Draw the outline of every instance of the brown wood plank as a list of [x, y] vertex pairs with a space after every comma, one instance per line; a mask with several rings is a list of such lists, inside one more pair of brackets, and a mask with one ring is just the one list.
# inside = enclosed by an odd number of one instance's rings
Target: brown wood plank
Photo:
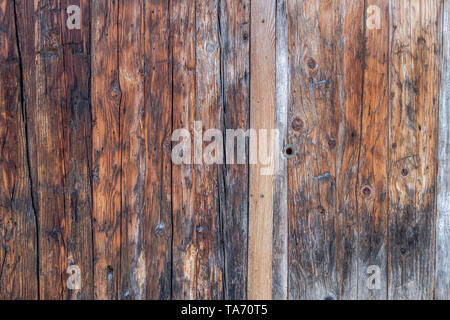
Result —
[[[389, 130], [388, 126], [389, 98], [389, 1], [383, 0], [371, 0], [366, 3], [365, 24], [365, 63], [363, 85], [363, 98], [361, 128], [361, 150], [360, 155], [357, 194], [359, 221], [358, 228], [358, 299], [387, 299], [387, 269], [386, 260], [388, 196], [387, 185], [387, 179], [389, 152], [388, 146]], [[379, 271], [379, 276], [368, 285], [369, 277]]]
[[288, 114], [288, 142], [298, 149], [298, 156], [288, 162], [289, 174], [288, 202], [289, 216], [289, 299], [334, 299], [338, 297], [336, 250], [336, 156], [338, 133], [337, 125], [340, 108], [339, 91], [342, 85], [344, 75], [335, 72], [335, 57], [339, 40], [335, 34], [341, 28], [339, 10], [333, 1], [288, 1], [287, 8], [289, 35], [289, 48], [297, 48], [290, 51], [289, 61], [290, 73], [290, 96]]
[[64, 140], [63, 113], [66, 101], [64, 62], [64, 53], [62, 43], [62, 19], [60, 2], [56, 0], [26, 1], [17, 3], [18, 21], [20, 21], [19, 38], [21, 42], [24, 76], [24, 101], [26, 112], [27, 129], [29, 140], [29, 154], [33, 196], [38, 222], [39, 250], [40, 299], [62, 299], [66, 285], [64, 277], [68, 264], [66, 253], [67, 227], [65, 215], [64, 179], [66, 172], [64, 161]]
[[[194, 221], [194, 207], [195, 191], [194, 187], [195, 177], [192, 164], [188, 163], [181, 165], [172, 165], [172, 172], [173, 239], [172, 258], [173, 269], [172, 288], [172, 299], [193, 299], [197, 298], [196, 285], [196, 256], [197, 250], [194, 240], [194, 233], [196, 229]], [[173, 59], [173, 130], [186, 129], [193, 135], [194, 112], [196, 95], [195, 74], [196, 67], [195, 54], [195, 5], [187, 5], [183, 0], [172, 0], [171, 22]], [[192, 159], [192, 149], [182, 151], [190, 154]]]
[[145, 95], [145, 135], [144, 140], [146, 152], [145, 203], [145, 250], [147, 277], [147, 284], [146, 295], [147, 299], [171, 299], [172, 243], [172, 217], [171, 158], [172, 106], [172, 64], [170, 44], [170, 22], [171, 1], [154, 0], [145, 2]]
[[440, 17], [440, 0], [422, 0], [420, 1], [392, 1], [391, 62], [391, 98], [390, 141], [391, 147], [390, 180], [389, 188], [390, 194], [389, 231], [389, 299], [433, 299], [434, 282], [435, 240], [435, 212], [437, 120], [439, 97], [439, 77], [440, 33], [438, 29]]
[[91, 97], [93, 126], [92, 130], [93, 146], [92, 155], [93, 163], [92, 167], [93, 193], [93, 232], [94, 254], [94, 299], [117, 299], [119, 294], [119, 285], [121, 276], [120, 269], [121, 223], [120, 215], [121, 209], [121, 154], [120, 109], [122, 94], [119, 82], [118, 29], [119, 1], [96, 0], [91, 2], [91, 38], [92, 42], [91, 61], [92, 74], [91, 79]]
[[120, 299], [142, 300], [146, 298], [146, 270], [145, 239], [145, 172], [146, 168], [145, 135], [144, 80], [144, 27], [145, 4], [143, 0], [120, 0], [119, 4], [118, 31], [119, 87], [121, 91], [120, 110], [120, 119], [121, 173], [121, 255], [120, 264], [121, 281], [119, 291]]
[[33, 300], [38, 299], [38, 263], [36, 214], [33, 207], [28, 162], [27, 139], [25, 117], [22, 98], [21, 57], [17, 36], [24, 34], [16, 29], [20, 23], [13, 0], [0, 0], [0, 7], [0, 244], [0, 300]]
[[[224, 123], [225, 129], [237, 129], [248, 130], [249, 124], [249, 86], [250, 58], [249, 54], [250, 38], [250, 0], [242, 1], [238, 0], [226, 1], [221, 0], [220, 5], [220, 12], [221, 58], [224, 112]], [[223, 168], [224, 182], [223, 186], [224, 204], [220, 206], [223, 213], [224, 251], [224, 299], [240, 300], [247, 298], [247, 243], [248, 235], [247, 231], [248, 225], [248, 148], [246, 149], [247, 160], [242, 164], [235, 153], [233, 159], [229, 159], [229, 154], [224, 158], [227, 162]], [[231, 140], [236, 144], [237, 140], [231, 134], [224, 137]]]
[[[64, 13], [69, 5], [78, 5], [81, 10], [81, 30], [69, 30], [66, 26], [67, 15], [63, 15], [64, 19], [62, 21], [65, 81], [65, 102], [63, 112], [64, 136], [64, 147], [63, 151], [65, 172], [64, 183], [65, 209], [65, 219], [66, 227], [64, 236], [67, 248], [66, 257], [68, 266], [75, 266], [80, 268], [81, 288], [73, 290], [64, 285], [64, 299], [93, 299], [93, 262], [92, 239], [92, 195], [90, 170], [91, 148], [92, 144], [91, 131], [90, 80], [90, 0], [63, 0], [60, 5]], [[67, 273], [67, 267], [63, 275], [66, 282], [72, 274]]]
[[363, 71], [365, 55], [364, 28], [365, 7], [363, 2], [343, 1], [337, 6], [338, 18], [341, 22], [337, 27], [338, 39], [343, 39], [337, 43], [336, 52], [336, 71], [340, 76], [340, 83], [336, 95], [339, 117], [339, 133], [337, 153], [336, 205], [338, 214], [336, 222], [337, 228], [337, 250], [339, 293], [339, 299], [356, 299], [358, 295], [358, 280], [360, 271], [358, 267], [359, 251], [358, 237], [360, 222], [360, 214], [358, 204], [358, 180], [360, 167], [361, 151], [362, 110], [364, 75]]
[[436, 276], [436, 283], [435, 298], [439, 300], [450, 300], [450, 278], [448, 275], [450, 268], [450, 168], [450, 39], [450, 1], [446, 0], [443, 5], [442, 10], [443, 17], [442, 24], [443, 54], [440, 105], [439, 128], [439, 148], [438, 159], [439, 163], [437, 203], [438, 216], [437, 221]]
[[[271, 130], [275, 128], [276, 83], [276, 1], [269, 1], [257, 0], [251, 2], [251, 64], [250, 68], [251, 74], [258, 75], [250, 79], [250, 127], [258, 132], [259, 140], [263, 134], [260, 130], [266, 130], [267, 137], [271, 137]], [[268, 167], [260, 162], [250, 167], [249, 204], [249, 231], [248, 276], [248, 299], [272, 299], [272, 271], [273, 221], [273, 201], [274, 179], [273, 175], [263, 175], [265, 170], [275, 169], [274, 157], [271, 157]], [[253, 150], [262, 149], [260, 144], [258, 148], [254, 145]]]

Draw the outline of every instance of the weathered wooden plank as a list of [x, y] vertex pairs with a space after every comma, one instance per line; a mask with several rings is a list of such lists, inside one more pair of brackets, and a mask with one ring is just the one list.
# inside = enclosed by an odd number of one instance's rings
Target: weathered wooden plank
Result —
[[[258, 146], [253, 146], [251, 152], [257, 150], [262, 154], [270, 147], [271, 130], [275, 128], [276, 80], [276, 1], [268, 1], [259, 0], [251, 2], [251, 40], [250, 65], [251, 74], [258, 75], [250, 78], [250, 127], [258, 132]], [[268, 163], [264, 164], [260, 155], [258, 163], [250, 166], [249, 201], [249, 236], [248, 271], [248, 299], [272, 299], [272, 257], [273, 235], [273, 205], [274, 175], [269, 172], [275, 170], [274, 156], [270, 156]], [[269, 143], [263, 146], [260, 142], [263, 135]]]
[[121, 254], [120, 264], [121, 281], [119, 291], [119, 299], [141, 300], [146, 298], [146, 276], [145, 233], [145, 179], [146, 161], [145, 144], [144, 73], [144, 19], [145, 9], [143, 0], [120, 0], [119, 4], [118, 31], [119, 87], [121, 91], [120, 108], [120, 117], [121, 177]]
[[[196, 102], [194, 110], [194, 120], [203, 122], [198, 127], [199, 132], [203, 131], [203, 164], [194, 166], [194, 182], [195, 192], [194, 210], [195, 214], [194, 223], [194, 239], [196, 246], [196, 291], [197, 299], [223, 299], [223, 227], [220, 209], [219, 188], [223, 181], [219, 174], [219, 167], [215, 161], [221, 157], [220, 153], [223, 149], [223, 144], [219, 141], [223, 136], [223, 106], [220, 57], [218, 0], [214, 0], [196, 1], [195, 39], [196, 43]], [[209, 136], [207, 130], [219, 130], [219, 136], [212, 132]], [[210, 149], [214, 144], [219, 148], [214, 150]]]
[[289, 226], [289, 299], [336, 299], [339, 294], [337, 282], [336, 253], [336, 151], [338, 136], [338, 115], [340, 107], [339, 91], [343, 84], [343, 75], [335, 72], [335, 55], [339, 54], [336, 49], [341, 45], [335, 33], [341, 31], [339, 11], [333, 1], [287, 1], [287, 10], [289, 37], [289, 48], [297, 48], [290, 51], [289, 61], [290, 73], [290, 96], [288, 114], [288, 142], [298, 150], [298, 156], [289, 160], [289, 187], [288, 192]]
[[275, 155], [277, 160], [277, 169], [274, 182], [273, 215], [273, 247], [272, 298], [276, 300], [284, 300], [288, 298], [288, 161], [283, 155], [283, 147], [287, 145], [287, 119], [289, 100], [289, 57], [288, 36], [287, 11], [286, 0], [277, 0], [276, 31], [276, 128], [279, 132], [278, 148]]
[[446, 300], [450, 299], [450, 278], [448, 274], [450, 267], [450, 163], [450, 39], [450, 1], [445, 0], [442, 6], [442, 37], [443, 41], [442, 50], [443, 55], [441, 89], [440, 102], [438, 160], [439, 170], [438, 174], [437, 205], [437, 211], [438, 215], [437, 219], [436, 278], [436, 283], [435, 298], [439, 300]]
[[119, 1], [96, 0], [91, 2], [91, 39], [92, 43], [91, 62], [91, 95], [93, 126], [92, 131], [93, 145], [92, 149], [93, 208], [94, 278], [94, 299], [117, 299], [119, 294], [120, 270], [121, 221], [120, 217], [121, 205], [121, 154], [120, 109], [122, 94], [119, 82], [118, 31]]
[[[357, 276], [358, 286], [358, 294], [355, 298], [363, 300], [374, 299], [387, 299], [387, 271], [386, 267], [387, 221], [388, 204], [387, 179], [389, 152], [388, 146], [389, 130], [388, 126], [389, 96], [389, 1], [383, 0], [370, 0], [366, 3], [365, 24], [365, 42], [362, 115], [361, 124], [361, 147], [358, 178], [357, 195], [359, 220], [358, 231], [358, 272]], [[369, 275], [375, 277], [368, 286]]]
[[389, 274], [389, 286], [388, 290], [390, 299], [432, 299], [434, 286], [435, 238], [435, 214], [437, 119], [439, 98], [439, 75], [440, 33], [437, 28], [440, 20], [440, 0], [422, 0], [420, 1], [392, 1], [392, 17], [390, 65], [391, 71], [391, 98], [390, 141], [391, 146], [390, 169], [389, 254], [388, 266]]
[[145, 2], [145, 92], [145, 136], [144, 140], [146, 152], [145, 201], [145, 250], [147, 277], [147, 284], [146, 295], [147, 299], [171, 299], [171, 280], [172, 262], [171, 258], [172, 248], [172, 218], [171, 159], [172, 107], [172, 76], [170, 40], [170, 11], [171, 1], [163, 1], [155, 0]]
[[[81, 280], [80, 289], [71, 289], [64, 285], [64, 299], [93, 299], [93, 263], [92, 240], [92, 195], [90, 170], [91, 148], [92, 144], [91, 131], [90, 80], [90, 4], [89, 0], [62, 0], [61, 7], [64, 13], [62, 22], [65, 81], [65, 102], [63, 110], [64, 140], [63, 150], [65, 174], [64, 181], [65, 211], [65, 220], [66, 226], [64, 236], [67, 249], [66, 255], [67, 265], [79, 268]], [[66, 28], [67, 13], [66, 9], [72, 5], [78, 5], [81, 10], [81, 30]], [[73, 273], [68, 273], [65, 269], [63, 276], [66, 281]]]
[[16, 14], [15, 2], [11, 0], [0, 0], [0, 7], [0, 166], [0, 300], [7, 300], [25, 299], [30, 300], [39, 299], [38, 276], [37, 228], [35, 212], [32, 201], [30, 175], [29, 175], [25, 111], [23, 107], [22, 95], [21, 53], [17, 36], [24, 34], [17, 30], [20, 15]]
[[[173, 242], [172, 255], [173, 273], [172, 284], [172, 299], [193, 299], [197, 298], [196, 285], [196, 279], [197, 261], [196, 256], [197, 250], [194, 239], [194, 235], [197, 230], [194, 220], [195, 178], [191, 161], [179, 165], [173, 164], [172, 169]], [[190, 135], [188, 143], [190, 147], [193, 133], [194, 111], [196, 95], [195, 74], [196, 67], [195, 52], [195, 5], [187, 5], [183, 0], [172, 0], [171, 21], [173, 64], [173, 130], [185, 129], [189, 130]], [[192, 161], [192, 148], [187, 148], [183, 153], [188, 153]]]
[[64, 275], [68, 265], [66, 253], [67, 227], [65, 216], [64, 178], [66, 174], [66, 170], [64, 166], [64, 144], [63, 111], [66, 101], [64, 62], [64, 54], [62, 40], [62, 19], [60, 1], [54, 0], [28, 1], [17, 2], [18, 21], [20, 21], [19, 34], [21, 45], [23, 61], [24, 105], [26, 110], [31, 180], [34, 201], [38, 222], [39, 249], [40, 299], [62, 299], [66, 284], [64, 280]]
[[[220, 0], [220, 14], [221, 56], [224, 114], [224, 123], [225, 129], [241, 129], [245, 131], [249, 129], [249, 86], [250, 58], [249, 54], [250, 38], [250, 0], [241, 1], [237, 0], [228, 1]], [[227, 163], [223, 166], [224, 182], [224, 203], [221, 207], [223, 216], [224, 248], [224, 299], [240, 300], [247, 298], [247, 245], [248, 235], [247, 231], [248, 225], [248, 147], [246, 150], [247, 160], [241, 164], [237, 154], [233, 154], [233, 159], [228, 158], [232, 156], [227, 153], [225, 159]], [[226, 139], [232, 139], [235, 145], [238, 139], [226, 134]]]
[[336, 48], [336, 71], [340, 78], [339, 89], [335, 92], [336, 96], [339, 115], [339, 133], [337, 153], [337, 177], [336, 181], [337, 217], [337, 264], [340, 299], [356, 299], [358, 295], [358, 280], [359, 276], [358, 263], [358, 253], [359, 249], [358, 238], [360, 223], [360, 214], [358, 206], [358, 179], [360, 167], [361, 149], [361, 130], [364, 75], [363, 71], [364, 65], [365, 44], [364, 39], [364, 9], [364, 2], [344, 1], [337, 6], [338, 18], [341, 22], [337, 26], [337, 32], [339, 39]]

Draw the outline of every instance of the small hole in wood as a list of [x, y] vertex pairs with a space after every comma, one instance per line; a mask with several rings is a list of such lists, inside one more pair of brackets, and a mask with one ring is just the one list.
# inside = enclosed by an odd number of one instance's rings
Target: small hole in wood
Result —
[[284, 148], [284, 152], [283, 152], [286, 158], [290, 159], [295, 157], [297, 154], [297, 149], [295, 145], [288, 145]]

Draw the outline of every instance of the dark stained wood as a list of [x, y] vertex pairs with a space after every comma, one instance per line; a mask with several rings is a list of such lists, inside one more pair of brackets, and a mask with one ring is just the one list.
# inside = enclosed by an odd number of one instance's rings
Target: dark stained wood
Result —
[[[154, 299], [449, 299], [449, 173], [448, 0], [271, 0], [0, 0], [0, 299], [134, 300]], [[256, 130], [258, 141], [245, 141], [245, 160], [236, 156], [238, 136], [250, 128]], [[67, 25], [69, 5], [81, 7], [81, 30], [70, 29]], [[180, 151], [179, 141], [171, 140], [184, 128], [191, 147]], [[191, 163], [175, 164], [172, 150], [191, 156]], [[68, 282], [79, 267], [82, 287], [73, 289]], [[379, 289], [368, 286], [369, 277], [379, 270]], [[260, 143], [266, 132], [278, 145]], [[264, 153], [274, 146], [276, 152], [268, 159]], [[234, 143], [234, 154], [224, 152]]]
[[145, 103], [145, 135], [144, 140], [146, 153], [145, 180], [145, 250], [147, 279], [146, 299], [170, 299], [172, 292], [172, 229], [172, 191], [171, 144], [172, 122], [172, 65], [170, 35], [171, 23], [170, 19], [171, 1], [159, 0], [145, 2]]
[[118, 31], [118, 49], [119, 87], [121, 91], [120, 108], [120, 142], [121, 152], [120, 156], [121, 178], [121, 214], [120, 271], [121, 281], [119, 291], [119, 299], [126, 299], [141, 300], [146, 298], [146, 276], [147, 268], [145, 246], [145, 176], [146, 170], [145, 135], [144, 68], [144, 47], [145, 41], [144, 32], [145, 0], [120, 0], [119, 4]]
[[[249, 129], [249, 87], [250, 61], [249, 57], [250, 35], [250, 1], [234, 0], [230, 1], [220, 0], [220, 42], [222, 89], [224, 109], [224, 123], [225, 129], [241, 129], [245, 131]], [[227, 163], [223, 168], [223, 188], [222, 193], [224, 198], [221, 207], [223, 216], [224, 252], [224, 299], [242, 299], [247, 298], [247, 268], [248, 186], [248, 161], [243, 164], [238, 162], [236, 153], [233, 159], [226, 158]], [[225, 138], [229, 137], [225, 131]], [[248, 147], [246, 153], [248, 159]]]
[[91, 56], [91, 74], [92, 132], [93, 145], [92, 149], [93, 221], [94, 280], [94, 299], [119, 299], [119, 287], [121, 279], [120, 265], [121, 249], [121, 173], [121, 138], [120, 125], [122, 93], [120, 85], [118, 41], [119, 33], [119, 1], [96, 0], [91, 2]]
[[[81, 10], [81, 30], [70, 30], [63, 27], [63, 43], [65, 80], [65, 102], [63, 111], [64, 141], [63, 147], [65, 174], [64, 180], [65, 210], [66, 231], [65, 235], [67, 251], [66, 256], [68, 266], [76, 266], [80, 268], [81, 284], [81, 290], [70, 290], [64, 282], [64, 299], [93, 299], [93, 291], [92, 214], [91, 155], [92, 142], [91, 135], [91, 114], [90, 91], [90, 31], [89, 27], [90, 21], [90, 1], [86, 0], [77, 1], [65, 0], [60, 2], [63, 12], [69, 5], [79, 5]], [[64, 276], [65, 282], [72, 274], [67, 273], [67, 267]], [[63, 18], [63, 23], [68, 19]]]
[[34, 300], [39, 298], [37, 236], [36, 213], [33, 207], [28, 161], [28, 147], [25, 112], [22, 99], [22, 70], [20, 50], [17, 37], [18, 32], [17, 27], [19, 23], [14, 1], [8, 0], [1, 0], [0, 5], [0, 243], [0, 300], [13, 300], [17, 299]]

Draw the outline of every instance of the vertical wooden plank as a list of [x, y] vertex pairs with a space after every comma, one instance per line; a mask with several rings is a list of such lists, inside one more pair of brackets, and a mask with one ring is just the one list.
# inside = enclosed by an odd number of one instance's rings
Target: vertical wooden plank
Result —
[[95, 0], [91, 2], [91, 37], [92, 41], [91, 60], [91, 92], [93, 127], [92, 131], [93, 139], [92, 155], [93, 161], [93, 230], [94, 254], [94, 299], [118, 299], [120, 276], [120, 261], [121, 221], [120, 217], [121, 203], [121, 154], [120, 109], [122, 94], [119, 82], [118, 27], [119, 1]]
[[361, 1], [342, 1], [337, 7], [338, 16], [341, 22], [338, 27], [339, 41], [336, 47], [337, 51], [336, 72], [341, 76], [339, 88], [336, 92], [339, 102], [339, 134], [337, 154], [337, 168], [336, 193], [338, 216], [336, 221], [338, 229], [337, 251], [339, 291], [339, 299], [358, 299], [358, 280], [359, 276], [358, 263], [359, 250], [358, 237], [360, 222], [360, 214], [358, 204], [358, 180], [360, 167], [361, 151], [362, 109], [364, 77], [363, 71], [365, 50], [364, 33], [364, 16], [365, 4]]
[[[218, 299], [223, 297], [223, 250], [220, 245], [222, 237], [219, 200], [219, 173], [217, 165], [208, 165], [204, 163], [202, 147], [194, 149], [192, 158], [194, 165], [173, 165], [173, 202], [174, 224], [173, 259], [174, 268], [173, 297], [177, 299], [185, 298], [194, 299]], [[201, 134], [210, 129], [223, 129], [221, 93], [218, 28], [218, 2], [213, 0], [197, 2], [193, 6], [184, 2], [174, 1], [172, 14], [174, 86], [173, 118], [174, 129], [188, 129], [191, 133], [192, 141], [198, 145], [202, 144]], [[194, 125], [195, 120], [201, 122]]]
[[287, 9], [286, 0], [277, 0], [276, 29], [276, 127], [279, 132], [278, 150], [276, 150], [277, 170], [274, 181], [273, 217], [273, 259], [272, 298], [276, 300], [286, 300], [288, 297], [288, 161], [283, 155], [283, 147], [287, 145], [287, 126], [289, 98], [289, 55]]
[[[89, 0], [63, 0], [60, 5], [63, 12], [62, 22], [65, 81], [65, 102], [63, 112], [64, 136], [64, 165], [65, 169], [64, 186], [66, 227], [64, 236], [67, 248], [66, 256], [67, 264], [71, 266], [76, 266], [80, 268], [81, 288], [76, 290], [68, 289], [67, 284], [63, 286], [65, 299], [93, 299], [93, 293], [92, 211], [92, 194], [90, 170], [91, 164], [91, 116], [90, 93], [90, 4]], [[65, 24], [68, 17], [65, 10], [71, 5], [78, 5], [81, 10], [81, 30], [69, 30]], [[65, 281], [70, 275], [65, 269], [63, 274]]]
[[437, 120], [439, 97], [439, 75], [440, 33], [437, 28], [439, 24], [440, 1], [434, 0], [392, 1], [391, 68], [391, 113], [390, 134], [391, 152], [390, 175], [389, 249], [389, 299], [432, 299], [434, 285], [435, 239], [435, 213]]
[[[389, 0], [370, 0], [366, 2], [365, 25], [365, 60], [363, 86], [363, 98], [361, 132], [361, 148], [357, 192], [358, 209], [359, 213], [358, 252], [358, 299], [364, 300], [375, 299], [387, 299], [387, 269], [386, 260], [388, 196], [387, 192], [387, 175], [389, 154], [388, 144], [389, 132], [388, 124], [389, 99]], [[371, 282], [372, 287], [367, 285], [369, 276], [378, 271], [380, 272], [379, 284]], [[378, 269], [368, 269], [374, 266]]]
[[[251, 64], [250, 68], [252, 76], [250, 82], [250, 127], [258, 132], [259, 139], [262, 134], [261, 129], [269, 131], [275, 128], [276, 80], [276, 0], [269, 1], [257, 0], [251, 2]], [[250, 195], [249, 216], [248, 299], [272, 299], [272, 257], [273, 235], [273, 197], [274, 179], [273, 175], [262, 175], [267, 166], [260, 163], [250, 167], [250, 180], [249, 191]], [[274, 168], [275, 164], [271, 160], [269, 167]]]
[[[197, 230], [194, 221], [194, 198], [195, 191], [194, 186], [195, 178], [192, 164], [172, 165], [172, 190], [173, 234], [172, 262], [173, 266], [172, 291], [172, 298], [179, 300], [186, 299], [196, 299], [197, 295], [195, 282], [196, 270], [196, 248], [194, 240], [194, 234]], [[172, 0], [171, 22], [173, 61], [173, 130], [186, 129], [193, 135], [194, 110], [196, 94], [195, 73], [196, 66], [195, 53], [195, 5], [189, 5], [183, 0]], [[192, 158], [191, 149], [182, 152], [189, 152]]]
[[[248, 130], [249, 124], [249, 87], [250, 57], [249, 53], [250, 39], [250, 0], [240, 1], [236, 0], [228, 1], [220, 0], [220, 13], [221, 57], [224, 113], [224, 123], [225, 129], [237, 129]], [[240, 300], [247, 298], [247, 265], [248, 235], [247, 231], [248, 225], [248, 161], [243, 164], [238, 162], [236, 153], [233, 160], [225, 157], [227, 163], [223, 166], [224, 182], [224, 203], [222, 207], [224, 234], [224, 291], [224, 299]], [[226, 133], [226, 139], [230, 137]], [[248, 147], [245, 154], [248, 155]]]
[[446, 300], [450, 299], [450, 278], [448, 275], [450, 268], [450, 183], [449, 179], [450, 173], [450, 39], [450, 1], [445, 0], [442, 6], [442, 26], [443, 52], [440, 105], [439, 127], [440, 127], [439, 135], [438, 156], [439, 165], [438, 180], [437, 205], [438, 214], [437, 223], [436, 276], [436, 285], [435, 298], [439, 300]]
[[17, 30], [20, 15], [17, 15], [14, 0], [0, 0], [0, 6], [0, 166], [0, 300], [31, 300], [38, 299], [38, 274], [37, 229], [35, 212], [33, 206], [30, 186], [31, 186], [28, 163], [28, 145], [22, 97], [22, 74], [21, 49], [16, 35], [24, 35], [22, 25], [21, 31]]
[[170, 27], [171, 1], [153, 0], [145, 2], [145, 139], [146, 156], [145, 197], [145, 250], [147, 277], [147, 284], [146, 295], [147, 299], [171, 299], [172, 245], [172, 212], [171, 179], [172, 175], [171, 161], [172, 105], [172, 67], [170, 43]]
[[120, 0], [119, 5], [118, 29], [119, 67], [119, 87], [121, 91], [120, 110], [120, 133], [122, 178], [121, 179], [121, 255], [120, 264], [121, 281], [119, 292], [120, 299], [142, 300], [146, 298], [146, 264], [144, 227], [145, 217], [145, 167], [146, 163], [145, 142], [144, 75], [144, 21], [145, 9], [143, 0]]
[[[196, 22], [195, 26], [196, 46], [196, 90], [195, 121], [202, 121], [202, 126], [198, 129], [203, 131], [203, 165], [194, 166], [195, 174], [195, 184], [196, 193], [194, 209], [195, 215], [194, 221], [196, 230], [195, 241], [197, 249], [196, 258], [196, 287], [198, 299], [223, 299], [223, 231], [222, 218], [220, 214], [220, 198], [219, 189], [223, 182], [219, 174], [219, 168], [218, 164], [208, 165], [206, 161], [208, 153], [206, 146], [210, 139], [215, 138], [218, 144], [217, 137], [207, 137], [207, 130], [213, 129], [223, 131], [223, 107], [220, 58], [219, 27], [219, 0], [204, 0], [196, 2]], [[218, 151], [212, 157], [219, 158]], [[223, 142], [219, 147], [223, 149]]]
[[62, 11], [58, 0], [47, 0], [43, 1], [28, 1], [16, 2], [22, 31], [19, 35], [22, 50], [24, 77], [24, 101], [28, 126], [29, 152], [33, 196], [38, 222], [39, 247], [40, 299], [62, 299], [66, 284], [64, 280], [64, 274], [67, 268], [68, 262], [66, 257], [67, 225], [65, 218], [64, 178], [66, 173], [64, 165], [64, 149], [63, 110], [65, 106], [65, 86], [64, 55], [62, 43]]
[[290, 87], [288, 118], [288, 142], [297, 149], [297, 156], [289, 160], [288, 191], [289, 227], [289, 299], [334, 299], [338, 297], [336, 250], [336, 154], [338, 135], [337, 126], [341, 100], [338, 91], [342, 87], [343, 75], [335, 72], [335, 56], [338, 50], [339, 38], [335, 35], [340, 22], [339, 10], [333, 1], [287, 1], [289, 48], [297, 48], [290, 51], [289, 61]]

